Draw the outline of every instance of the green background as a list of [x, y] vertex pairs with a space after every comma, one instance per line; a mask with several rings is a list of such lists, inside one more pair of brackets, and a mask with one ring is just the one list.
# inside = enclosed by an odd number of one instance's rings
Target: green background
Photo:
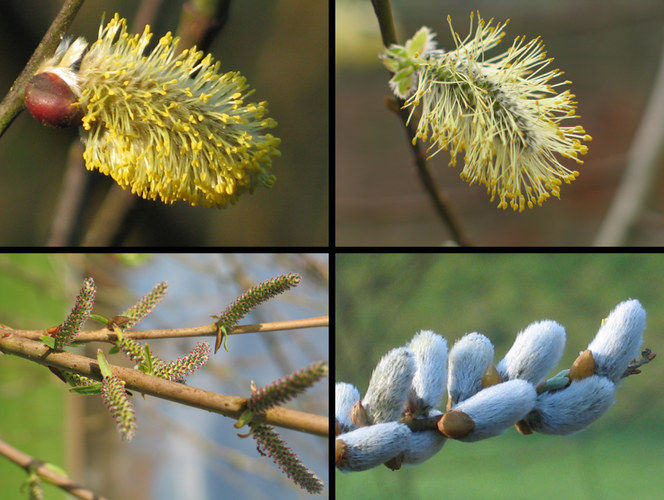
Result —
[[[567, 341], [563, 359], [553, 372], [567, 367], [594, 336], [602, 319], [620, 302], [629, 298], [639, 299], [648, 313], [644, 347], [663, 353], [662, 330], [664, 315], [661, 310], [664, 256], [644, 254], [505, 254], [377, 255], [339, 255], [337, 259], [336, 326], [336, 380], [353, 383], [364, 395], [372, 370], [382, 355], [395, 346], [403, 345], [420, 329], [432, 329], [447, 338], [448, 348], [465, 333], [479, 331], [494, 341], [497, 363], [510, 346], [516, 334], [533, 321], [551, 318], [566, 327]], [[336, 470], [337, 498], [358, 498], [533, 499], [587, 499], [658, 498], [664, 488], [662, 403], [663, 355], [644, 367], [642, 374], [625, 379], [617, 392], [615, 405], [599, 420], [580, 433], [571, 436], [521, 435], [511, 428], [499, 437], [474, 443], [448, 441], [442, 451], [423, 464], [393, 472], [382, 466], [366, 472], [344, 474]]]

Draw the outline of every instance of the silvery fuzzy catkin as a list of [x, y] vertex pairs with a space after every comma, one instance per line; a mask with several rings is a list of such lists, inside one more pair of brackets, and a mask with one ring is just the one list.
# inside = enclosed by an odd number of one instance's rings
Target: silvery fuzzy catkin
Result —
[[588, 347], [592, 352], [595, 363], [595, 373], [606, 377], [615, 383], [619, 382], [632, 359], [638, 357], [643, 340], [643, 334], [646, 324], [646, 312], [638, 300], [632, 299], [619, 303], [604, 321], [597, 334]]
[[487, 337], [479, 333], [474, 332], [465, 335], [455, 343], [449, 353], [448, 368], [448, 396], [450, 400], [447, 407], [451, 407], [477, 393], [482, 387], [482, 377], [488, 365], [493, 362], [494, 350], [493, 344]]
[[545, 392], [538, 395], [534, 410], [525, 419], [531, 430], [542, 433], [563, 435], [578, 432], [603, 415], [614, 402], [615, 386], [609, 379], [596, 375], [584, 379], [573, 381], [567, 388], [553, 392]]
[[417, 410], [422, 411], [439, 406], [443, 394], [445, 390], [447, 370], [447, 343], [445, 339], [432, 331], [424, 330], [415, 335], [407, 347], [414, 353], [416, 370], [412, 382], [412, 389], [414, 393], [420, 400], [421, 407]]
[[344, 472], [367, 470], [382, 464], [402, 453], [405, 444], [412, 433], [410, 429], [404, 424], [393, 422], [389, 422], [359, 428], [350, 432], [339, 435], [336, 439], [335, 447], [339, 450], [335, 455], [335, 465]]
[[401, 417], [407, 401], [415, 371], [414, 353], [407, 349], [402, 347], [393, 349], [383, 356], [372, 373], [370, 383], [362, 403], [367, 413], [370, 424], [395, 421]]
[[524, 330], [518, 334], [513, 345], [497, 366], [498, 371], [505, 380], [521, 379], [536, 385], [554, 368], [561, 358], [565, 342], [565, 329], [555, 321], [546, 320], [532, 323]]
[[355, 403], [360, 400], [360, 394], [357, 388], [351, 384], [341, 382], [335, 383], [335, 416], [341, 427], [341, 432], [347, 432], [355, 428], [355, 427], [350, 418], [350, 410]]
[[475, 427], [470, 433], [463, 437], [457, 438], [462, 441], [475, 441], [495, 436], [500, 434], [509, 427], [525, 417], [533, 409], [537, 395], [534, 387], [524, 380], [516, 379], [491, 386], [482, 390], [470, 398], [458, 404], [454, 409], [464, 412], [473, 420]]

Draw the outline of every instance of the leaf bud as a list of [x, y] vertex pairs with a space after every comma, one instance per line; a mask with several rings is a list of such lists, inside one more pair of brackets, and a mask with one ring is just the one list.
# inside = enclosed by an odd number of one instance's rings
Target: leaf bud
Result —
[[30, 114], [42, 124], [54, 127], [68, 127], [80, 124], [83, 114], [78, 102], [78, 97], [69, 85], [57, 74], [49, 72], [35, 74], [28, 83], [25, 90], [25, 103]]
[[569, 371], [569, 380], [580, 380], [588, 377], [594, 374], [595, 366], [593, 355], [591, 350], [587, 349], [581, 353], [572, 364]]

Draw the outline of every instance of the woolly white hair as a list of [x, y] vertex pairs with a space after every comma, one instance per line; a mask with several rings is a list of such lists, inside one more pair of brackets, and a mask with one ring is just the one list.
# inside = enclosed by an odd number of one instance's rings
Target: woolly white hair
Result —
[[497, 366], [498, 371], [505, 380], [522, 379], [536, 385], [553, 369], [560, 360], [563, 352], [566, 337], [564, 327], [553, 321], [547, 320], [533, 323], [517, 335], [514, 344]]
[[407, 349], [402, 347], [393, 349], [383, 356], [373, 371], [368, 388], [362, 403], [367, 413], [370, 423], [378, 423], [395, 421], [401, 417], [407, 401], [415, 371], [414, 353]]
[[616, 383], [620, 380], [630, 361], [638, 356], [643, 340], [643, 334], [646, 324], [646, 312], [638, 300], [631, 299], [622, 302], [615, 307], [604, 321], [597, 334], [588, 347], [592, 352], [595, 363], [595, 373], [609, 378], [612, 382]]
[[360, 394], [357, 388], [351, 384], [342, 382], [337, 382], [335, 385], [335, 416], [341, 427], [342, 432], [346, 432], [355, 428], [355, 426], [350, 418], [350, 411], [354, 404], [360, 400]]
[[440, 403], [446, 385], [447, 367], [447, 342], [443, 337], [430, 330], [423, 330], [416, 334], [407, 346], [414, 353], [416, 370], [412, 382], [412, 389], [416, 396], [421, 399], [423, 406], [421, 410], [437, 407]]
[[[403, 463], [408, 464], [418, 464], [424, 462], [436, 454], [443, 446], [447, 439], [444, 435], [437, 430], [427, 430], [429, 431], [412, 432], [404, 444], [403, 457]], [[428, 412], [428, 417], [432, 417], [442, 415], [441, 411], [433, 409]]]
[[534, 387], [524, 380], [516, 379], [485, 388], [470, 398], [458, 404], [454, 409], [463, 411], [474, 421], [475, 427], [469, 434], [458, 440], [465, 441], [475, 441], [495, 436], [500, 434], [509, 427], [525, 417], [533, 409], [537, 395]]
[[449, 354], [448, 379], [448, 391], [452, 406], [476, 394], [482, 387], [482, 377], [488, 366], [493, 361], [494, 351], [493, 345], [487, 337], [477, 332], [473, 332], [465, 335], [454, 344]]
[[615, 386], [609, 379], [596, 375], [584, 379], [572, 381], [570, 385], [561, 391], [541, 393], [537, 398], [534, 411], [525, 419], [533, 431], [548, 434], [557, 434], [562, 435], [577, 432], [584, 428], [604, 414], [614, 402]]
[[341, 460], [336, 463], [337, 467], [343, 471], [363, 471], [377, 466], [397, 456], [402, 452], [407, 441], [412, 433], [405, 424], [394, 422], [388, 422], [359, 428], [350, 432], [340, 435], [335, 439], [344, 443], [346, 447]]

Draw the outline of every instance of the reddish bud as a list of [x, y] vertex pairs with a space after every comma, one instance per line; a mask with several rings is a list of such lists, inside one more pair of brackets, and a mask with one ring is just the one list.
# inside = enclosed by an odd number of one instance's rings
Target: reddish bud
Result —
[[55, 127], [66, 127], [80, 124], [82, 116], [81, 108], [77, 105], [78, 98], [68, 84], [56, 74], [48, 72], [42, 72], [32, 77], [25, 90], [25, 98], [26, 106], [31, 115], [42, 124]]

